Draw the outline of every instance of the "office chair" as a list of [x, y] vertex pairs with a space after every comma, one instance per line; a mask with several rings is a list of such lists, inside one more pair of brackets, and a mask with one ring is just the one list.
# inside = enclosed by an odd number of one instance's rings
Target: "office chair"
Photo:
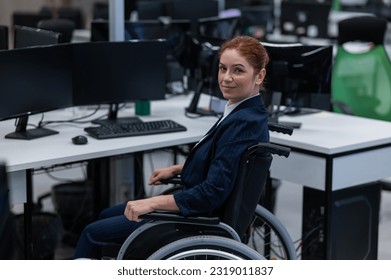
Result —
[[69, 7], [59, 7], [57, 10], [57, 14], [58, 18], [71, 20], [72, 21], [75, 23], [75, 28], [78, 29], [82, 29], [84, 26], [84, 17], [81, 9], [77, 8]]
[[[365, 16], [361, 16], [343, 20], [338, 23], [338, 40], [337, 51], [333, 67], [332, 84], [332, 102], [334, 111], [351, 114], [358, 116], [376, 119], [380, 120], [391, 121], [391, 65], [389, 57], [384, 47], [384, 38], [387, 26], [387, 20], [379, 17]], [[354, 52], [347, 48], [352, 43], [362, 42], [366, 43], [367, 49], [359, 52]]]
[[[337, 52], [334, 63], [332, 79], [332, 100], [333, 110], [337, 112], [386, 121], [391, 121], [391, 64], [390, 59], [384, 47], [384, 39], [387, 26], [387, 20], [381, 17], [365, 16], [361, 16], [343, 20], [338, 23], [338, 41]], [[351, 52], [344, 47], [344, 43], [355, 42], [365, 42], [369, 48], [363, 52]], [[387, 181], [381, 181], [384, 190], [391, 190], [391, 184]]]
[[42, 20], [38, 22], [37, 27], [43, 29], [47, 30], [61, 33], [61, 36], [60, 43], [67, 43], [71, 42], [73, 34], [73, 32], [76, 28], [76, 25], [74, 21], [67, 19], [55, 18], [51, 18], [53, 19], [48, 19]]
[[37, 12], [39, 13], [31, 12], [15, 11], [12, 15], [12, 26], [16, 25], [23, 26], [33, 27], [37, 27], [38, 22], [42, 20], [49, 19], [52, 17], [51, 13], [43, 12]]
[[9, 48], [8, 37], [8, 26], [2, 25], [0, 25], [0, 50], [7, 50]]
[[[266, 259], [297, 259], [296, 253], [289, 235], [280, 222], [262, 206], [258, 205], [271, 163], [273, 154], [288, 157], [290, 150], [281, 146], [265, 143], [260, 143], [249, 147], [240, 160], [238, 178], [234, 189], [224, 204], [218, 211], [218, 217], [186, 217], [166, 211], [162, 212], [158, 211], [143, 215], [142, 218], [148, 221], [131, 234], [122, 245], [116, 259]], [[250, 248], [250, 245], [257, 242], [261, 243], [259, 247]]]
[[14, 216], [10, 211], [8, 183], [5, 163], [1, 161], [0, 166], [0, 260], [14, 259], [14, 244], [13, 240], [15, 233], [15, 225]]

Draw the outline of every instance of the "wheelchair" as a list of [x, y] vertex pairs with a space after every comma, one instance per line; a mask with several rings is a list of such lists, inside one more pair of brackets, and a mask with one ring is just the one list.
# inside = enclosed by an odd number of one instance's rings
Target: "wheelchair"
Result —
[[[280, 259], [297, 259], [296, 251], [292, 240], [288, 232], [278, 219], [269, 211], [259, 204], [263, 190], [268, 178], [273, 155], [288, 157], [290, 152], [289, 148], [269, 143], [261, 143], [249, 147], [240, 159], [238, 178], [234, 189], [224, 204], [218, 212], [218, 217], [184, 217], [179, 214], [166, 211], [156, 211], [142, 216], [147, 222], [134, 231], [121, 246], [117, 255], [116, 259], [120, 260], [129, 259], [168, 260], [214, 260], [218, 259], [237, 260]], [[166, 182], [176, 186], [168, 192], [177, 191], [180, 178], [175, 178]], [[282, 126], [269, 124], [269, 129], [285, 133]]]

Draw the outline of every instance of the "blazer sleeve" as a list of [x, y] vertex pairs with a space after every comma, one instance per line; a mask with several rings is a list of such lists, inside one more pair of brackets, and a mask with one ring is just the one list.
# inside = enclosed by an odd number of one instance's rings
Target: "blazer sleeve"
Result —
[[[267, 125], [266, 121], [261, 122], [258, 118], [253, 120], [238, 118], [234, 118], [230, 121], [220, 123], [223, 126], [217, 130], [216, 135], [201, 145], [197, 150], [197, 152], [190, 161], [183, 172], [182, 178], [188, 178], [187, 183], [192, 186], [180, 193], [173, 194], [177, 205], [184, 216], [198, 215], [203, 214], [212, 214], [214, 210], [221, 206], [230, 193], [235, 183], [238, 171], [239, 160], [244, 151], [251, 145], [255, 144], [261, 141], [268, 141], [269, 137]], [[206, 174], [204, 178], [198, 178], [200, 181], [194, 184], [202, 170], [206, 170]], [[208, 153], [213, 150], [209, 161], [202, 156]]]

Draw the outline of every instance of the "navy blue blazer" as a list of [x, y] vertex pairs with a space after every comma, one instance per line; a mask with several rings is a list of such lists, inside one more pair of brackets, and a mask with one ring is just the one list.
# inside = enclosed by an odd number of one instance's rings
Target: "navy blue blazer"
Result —
[[205, 138], [193, 148], [185, 162], [181, 175], [181, 179], [184, 187], [183, 191], [174, 194], [175, 201], [181, 212], [184, 216], [205, 215], [214, 215], [214, 210], [221, 206], [232, 190], [236, 180], [240, 158], [246, 149], [251, 146], [260, 142], [269, 142], [268, 113], [264, 105], [261, 94], [243, 102], [237, 107], [216, 127], [212, 127]]

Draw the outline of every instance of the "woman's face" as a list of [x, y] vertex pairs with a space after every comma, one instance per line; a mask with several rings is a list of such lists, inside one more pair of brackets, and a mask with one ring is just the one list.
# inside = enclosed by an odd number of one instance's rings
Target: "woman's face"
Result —
[[259, 92], [259, 86], [262, 82], [265, 75], [265, 69], [262, 69], [259, 73], [255, 73], [255, 69], [248, 63], [246, 59], [242, 56], [234, 49], [227, 49], [221, 54], [218, 74], [218, 78], [220, 89], [223, 94], [224, 98], [228, 100], [230, 104], [238, 102], [256, 94]]

